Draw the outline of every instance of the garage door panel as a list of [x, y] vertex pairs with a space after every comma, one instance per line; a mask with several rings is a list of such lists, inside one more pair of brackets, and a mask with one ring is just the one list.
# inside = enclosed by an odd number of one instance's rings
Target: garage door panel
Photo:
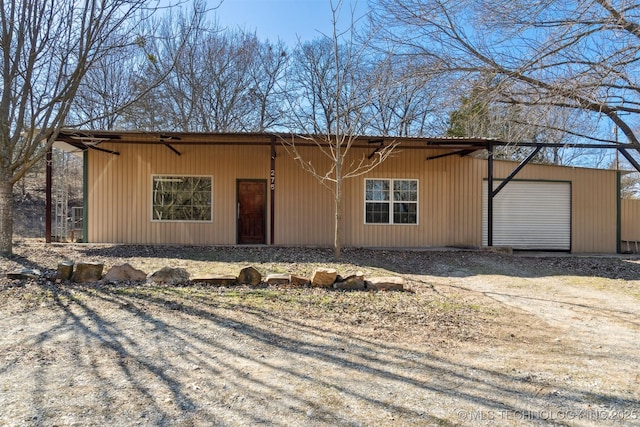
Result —
[[[513, 181], [506, 185], [494, 199], [494, 212], [493, 245], [510, 246], [516, 249], [560, 250], [570, 250], [571, 244], [571, 184], [567, 182]], [[487, 185], [486, 180], [483, 189], [483, 244], [487, 245]], [[498, 187], [501, 181], [495, 180], [493, 186]]]

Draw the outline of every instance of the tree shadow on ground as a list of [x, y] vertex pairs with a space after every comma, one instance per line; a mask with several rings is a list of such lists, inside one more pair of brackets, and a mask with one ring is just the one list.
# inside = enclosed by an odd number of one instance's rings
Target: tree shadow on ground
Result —
[[[455, 346], [439, 350], [428, 346], [414, 346], [362, 336], [355, 328], [342, 328], [321, 318], [311, 319], [236, 301], [230, 304], [222, 298], [176, 292], [174, 288], [124, 287], [50, 286], [50, 314], [55, 322], [24, 332], [0, 366], [0, 379], [5, 387], [23, 387], [22, 392], [31, 397], [20, 419], [29, 425], [69, 422], [160, 425], [186, 424], [237, 425], [428, 425], [493, 424], [520, 416], [523, 425], [546, 421], [544, 415], [584, 411], [595, 405], [614, 405], [618, 408], [637, 408], [640, 402], [630, 397], [556, 381], [545, 383], [517, 373], [485, 368], [471, 359], [460, 358]], [[11, 384], [10, 377], [28, 377], [20, 384]]]
[[2, 258], [18, 265], [24, 269], [33, 269], [42, 271], [46, 271], [46, 268], [37, 262], [27, 257], [21, 255], [13, 254], [7, 257], [5, 256], [0, 256]]

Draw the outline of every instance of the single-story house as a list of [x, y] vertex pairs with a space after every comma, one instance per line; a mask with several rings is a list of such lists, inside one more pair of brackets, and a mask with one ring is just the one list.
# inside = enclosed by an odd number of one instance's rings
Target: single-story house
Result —
[[[204, 133], [100, 132], [64, 130], [55, 146], [84, 155], [84, 241], [94, 243], [235, 245], [247, 244], [325, 246], [333, 245], [334, 205], [331, 192], [294, 160], [282, 141], [294, 141], [300, 154], [321, 169], [330, 165], [318, 147], [307, 139], [289, 135], [261, 133]], [[348, 162], [372, 156], [386, 143], [398, 144], [392, 156], [368, 173], [344, 180], [343, 239], [344, 247], [398, 247], [402, 248], [508, 246], [518, 249], [571, 251], [577, 253], [616, 253], [620, 244], [619, 176], [616, 171], [487, 160], [474, 155], [501, 142], [470, 138], [390, 138], [358, 137], [349, 153]], [[506, 183], [493, 197], [487, 192], [490, 181], [495, 189]]]

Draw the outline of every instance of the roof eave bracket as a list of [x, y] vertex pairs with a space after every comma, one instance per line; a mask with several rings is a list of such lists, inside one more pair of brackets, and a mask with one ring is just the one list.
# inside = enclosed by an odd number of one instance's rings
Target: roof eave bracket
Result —
[[170, 144], [163, 141], [161, 141], [162, 144], [168, 148], [177, 155], [180, 156], [181, 156], [181, 153], [174, 147]]
[[425, 161], [435, 160], [436, 159], [448, 157], [458, 155], [461, 157], [464, 157], [475, 152], [479, 150], [475, 148], [471, 148], [473, 149], [467, 149], [457, 150], [450, 152], [442, 154], [431, 156], [426, 157]]
[[541, 150], [543, 146], [537, 146], [529, 155], [529, 156], [522, 161], [512, 172], [509, 176], [502, 180], [500, 184], [497, 188], [493, 190], [491, 196], [494, 197], [523, 169]]
[[98, 147], [91, 145], [85, 145], [86, 149], [91, 150], [93, 150], [110, 154], [119, 156], [120, 154], [119, 152]]
[[369, 140], [368, 143], [371, 144], [379, 144], [379, 146], [374, 149], [375, 150], [371, 152], [367, 158], [370, 160], [376, 153], [385, 148], [384, 141], [384, 139], [377, 139], [375, 140]]

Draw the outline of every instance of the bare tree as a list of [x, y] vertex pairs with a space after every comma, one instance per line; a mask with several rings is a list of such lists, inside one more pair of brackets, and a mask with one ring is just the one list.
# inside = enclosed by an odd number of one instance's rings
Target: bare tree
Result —
[[[257, 40], [254, 35], [237, 32], [225, 32], [221, 33], [208, 33], [202, 42], [197, 45], [192, 57], [182, 62], [182, 66], [190, 60], [189, 66], [194, 67], [182, 75], [183, 69], [177, 69], [175, 75], [169, 82], [180, 81], [185, 75], [188, 80], [184, 85], [192, 90], [190, 101], [194, 103], [194, 112], [192, 120], [197, 130], [208, 132], [221, 131], [242, 130], [243, 117], [250, 112], [251, 108], [247, 95], [247, 89], [250, 85], [250, 76], [249, 72], [256, 50]], [[172, 93], [177, 93], [176, 88], [172, 86]]]
[[[333, 31], [331, 35], [312, 43], [301, 46], [297, 59], [301, 68], [304, 72], [298, 75], [299, 90], [290, 102], [292, 115], [292, 138], [281, 140], [289, 152], [304, 170], [312, 174], [318, 181], [332, 192], [334, 203], [334, 257], [340, 258], [342, 246], [343, 181], [369, 172], [390, 156], [397, 143], [393, 141], [381, 148], [374, 157], [363, 155], [352, 155], [352, 149], [357, 139], [369, 127], [366, 112], [373, 102], [371, 80], [365, 78], [363, 66], [367, 46], [355, 42], [353, 23], [344, 31], [338, 31], [338, 19], [343, 6], [343, 1], [331, 2]], [[322, 170], [306, 158], [295, 142], [300, 139], [315, 146], [329, 161], [328, 169]]]
[[[255, 34], [239, 30], [224, 29], [215, 21], [202, 22], [196, 31], [188, 32], [187, 18], [181, 15], [167, 17], [162, 26], [162, 41], [156, 46], [158, 65], [150, 66], [147, 80], [152, 82], [169, 66], [163, 62], [175, 57], [179, 59], [163, 83], [134, 105], [126, 112], [129, 122], [138, 128], [160, 127], [164, 130], [215, 132], [246, 131], [262, 131], [276, 124], [279, 118], [283, 95], [279, 88], [288, 59], [283, 43], [274, 44], [260, 41]], [[182, 45], [178, 42], [182, 39], [187, 40]], [[143, 79], [138, 84], [145, 84]]]
[[81, 82], [66, 121], [71, 127], [78, 126], [85, 128], [104, 130], [110, 130], [122, 127], [122, 109], [129, 105], [140, 97], [144, 90], [139, 84], [142, 79], [149, 60], [144, 48], [144, 42], [141, 38], [138, 44], [124, 47], [118, 51], [114, 51], [96, 60]]
[[48, 1], [44, 0], [0, 0], [0, 67], [2, 71], [2, 94], [0, 100], [0, 253], [8, 254], [12, 253], [13, 217], [13, 186], [50, 149], [60, 130], [66, 123], [72, 103], [89, 70], [112, 52], [134, 44], [139, 36], [139, 23], [151, 16], [156, 9], [148, 6], [148, 0], [115, 0], [78, 2], [73, 0]]
[[[560, 108], [589, 115], [594, 123], [603, 118], [610, 120], [625, 135], [629, 148], [640, 149], [640, 144], [635, 126], [640, 108], [640, 85], [638, 81], [637, 67], [640, 60], [640, 4], [636, 1], [589, 0], [572, 2], [557, 0], [378, 0], [378, 17], [387, 24], [386, 39], [396, 42], [404, 54], [422, 56], [438, 66], [433, 71], [458, 77], [461, 82], [483, 73], [495, 77], [494, 93], [496, 101], [525, 107]], [[563, 128], [565, 132], [594, 141], [616, 143], [609, 135], [578, 132], [571, 128]]]
[[494, 148], [494, 158], [520, 161], [529, 156], [531, 149], [519, 146], [519, 142], [537, 142], [552, 143], [557, 146], [544, 148], [534, 157], [533, 162], [561, 165], [567, 165], [585, 158], [590, 150], [563, 147], [573, 142], [578, 142], [576, 137], [561, 130], [569, 128], [586, 132], [590, 124], [582, 122], [583, 114], [554, 106], [526, 106], [494, 102], [490, 96], [491, 86], [486, 77], [482, 79], [470, 82], [470, 91], [461, 97], [458, 107], [450, 113], [449, 124], [446, 134], [453, 137], [476, 137], [491, 138], [509, 142], [512, 144]]
[[389, 136], [417, 136], [434, 135], [442, 132], [441, 123], [437, 118], [441, 113], [442, 91], [437, 80], [417, 72], [416, 68], [427, 66], [418, 60], [403, 60], [390, 53], [383, 56], [372, 51], [368, 56], [368, 66], [369, 70], [366, 76], [373, 91], [372, 97], [373, 101], [368, 108], [370, 117], [366, 120], [370, 126], [370, 132], [378, 135]]
[[333, 128], [336, 115], [335, 97], [338, 90], [337, 74], [345, 65], [345, 57], [344, 48], [338, 44], [334, 46], [332, 38], [324, 37], [303, 44], [297, 47], [294, 53], [294, 61], [291, 80], [293, 87], [288, 93], [291, 116], [292, 120], [290, 125], [307, 132], [317, 134]]
[[[194, 125], [195, 108], [201, 86], [198, 80], [197, 74], [202, 63], [200, 51], [204, 35], [210, 31], [217, 31], [217, 27], [213, 28], [210, 23], [204, 20], [204, 14], [199, 14], [195, 20], [180, 8], [177, 13], [170, 12], [165, 14], [153, 25], [154, 29], [152, 37], [138, 39], [138, 43], [144, 52], [143, 62], [138, 66], [138, 57], [120, 57], [115, 60], [133, 63], [129, 74], [115, 86], [125, 91], [124, 96], [131, 92], [140, 95], [118, 112], [121, 128], [153, 131], [184, 130], [199, 130]], [[100, 94], [95, 95], [100, 99]]]
[[268, 41], [261, 43], [258, 47], [256, 62], [250, 71], [252, 82], [249, 92], [249, 99], [253, 107], [254, 114], [253, 125], [255, 131], [263, 132], [268, 129], [276, 127], [281, 124], [284, 114], [283, 107], [286, 97], [285, 75], [289, 62], [289, 56], [284, 44], [280, 41], [274, 44]]
[[640, 173], [636, 172], [630, 172], [622, 175], [621, 180], [621, 198], [630, 199], [636, 199], [640, 198]]

